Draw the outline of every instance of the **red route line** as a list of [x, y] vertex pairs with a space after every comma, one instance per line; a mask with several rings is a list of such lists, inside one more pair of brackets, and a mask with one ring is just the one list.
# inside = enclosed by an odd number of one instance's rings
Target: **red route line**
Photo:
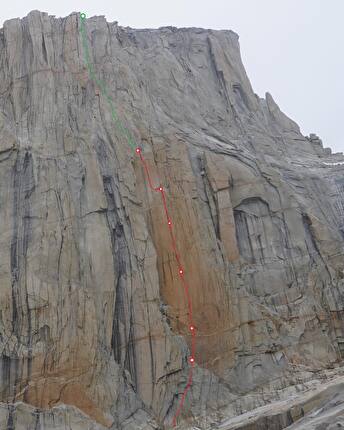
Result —
[[173, 223], [168, 210], [164, 188], [162, 186], [156, 187], [153, 186], [148, 166], [142, 154], [142, 150], [138, 147], [136, 150], [145, 171], [150, 189], [161, 194], [162, 201], [171, 240], [172, 247], [178, 266], [178, 271], [179, 277], [183, 286], [188, 308], [189, 331], [190, 331], [192, 337], [191, 342], [191, 354], [188, 359], [191, 366], [189, 372], [188, 381], [184, 390], [176, 412], [173, 418], [173, 426], [175, 427], [177, 423], [177, 420], [183, 408], [186, 396], [192, 385], [193, 375], [193, 368], [195, 364], [196, 334], [195, 328], [192, 317], [192, 304], [190, 296], [188, 283], [186, 282], [184, 270], [179, 253], [177, 248], [175, 236], [173, 232]]

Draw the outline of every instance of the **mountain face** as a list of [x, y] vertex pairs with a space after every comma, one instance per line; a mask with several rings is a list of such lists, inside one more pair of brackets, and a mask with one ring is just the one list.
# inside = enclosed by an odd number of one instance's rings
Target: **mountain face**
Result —
[[155, 30], [135, 30], [107, 22], [103, 16], [85, 19], [85, 33], [95, 77], [106, 86], [107, 98], [91, 76], [86, 65], [78, 12], [60, 20], [34, 10], [26, 18], [6, 21], [0, 33], [0, 300], [0, 428], [16, 430], [33, 429], [170, 429], [188, 381], [191, 344], [188, 304], [180, 280], [160, 195], [150, 189], [144, 167], [111, 114], [110, 98], [122, 123], [142, 152], [154, 186], [162, 184], [189, 290], [196, 336], [193, 381], [177, 421], [179, 428], [266, 429], [328, 429], [343, 427], [344, 291], [344, 156], [324, 149], [318, 136], [303, 137], [297, 124], [283, 114], [269, 93], [264, 100], [254, 94], [241, 61], [237, 34], [233, 32], [166, 27]]

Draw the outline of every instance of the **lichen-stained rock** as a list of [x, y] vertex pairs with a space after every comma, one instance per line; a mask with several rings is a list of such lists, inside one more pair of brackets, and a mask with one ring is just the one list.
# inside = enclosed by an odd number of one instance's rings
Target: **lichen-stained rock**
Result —
[[142, 165], [113, 118], [109, 96], [122, 123], [141, 147], [155, 186], [163, 185], [190, 294], [197, 337], [193, 383], [180, 418], [181, 429], [198, 423], [204, 427], [297, 392], [328, 376], [335, 377], [344, 359], [344, 181], [343, 156], [326, 150], [317, 136], [303, 137], [296, 123], [283, 114], [269, 93], [264, 100], [254, 94], [241, 61], [237, 34], [233, 32], [165, 27], [155, 30], [132, 30], [93, 16], [85, 21], [86, 36], [97, 79], [104, 83], [108, 97], [97, 87], [86, 69], [78, 13], [58, 19], [34, 10], [26, 18], [6, 21], [0, 35], [0, 402], [1, 427], [13, 429], [146, 429], [169, 428], [187, 382], [190, 341], [188, 308], [171, 244], [160, 195], [151, 191]]

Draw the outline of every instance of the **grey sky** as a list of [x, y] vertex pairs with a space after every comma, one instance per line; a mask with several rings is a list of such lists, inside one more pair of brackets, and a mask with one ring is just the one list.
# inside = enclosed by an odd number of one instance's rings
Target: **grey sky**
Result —
[[267, 90], [271, 93], [282, 110], [299, 124], [304, 134], [315, 132], [322, 138], [325, 146], [329, 146], [335, 151], [344, 151], [344, 139], [340, 123], [344, 120], [344, 24], [344, 0], [338, 0], [164, 0], [124, 0], [120, 1], [98, 0], [53, 0], [11, 0], [2, 4], [0, 14], [1, 27], [6, 19], [25, 16], [30, 10], [37, 9], [58, 16], [65, 16], [74, 11], [84, 11], [88, 16], [97, 15], [105, 15], [108, 21], [118, 21], [120, 25], [139, 28], [169, 25], [180, 27], [192, 26], [219, 29], [231, 29], [239, 34], [243, 60], [249, 77], [256, 93], [262, 97]]

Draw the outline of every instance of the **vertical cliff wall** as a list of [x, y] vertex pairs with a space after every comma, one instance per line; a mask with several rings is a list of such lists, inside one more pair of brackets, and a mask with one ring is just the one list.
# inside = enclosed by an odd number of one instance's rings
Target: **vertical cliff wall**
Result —
[[[87, 72], [81, 39], [79, 13], [59, 19], [34, 11], [25, 18], [7, 21], [0, 33], [0, 293], [1, 401], [0, 420], [12, 429], [102, 428], [121, 429], [169, 427], [187, 380], [189, 347], [188, 308], [171, 248], [160, 198], [149, 189], [142, 166], [111, 116], [108, 103]], [[184, 262], [197, 334], [196, 362], [193, 385], [180, 418], [182, 427], [208, 416], [237, 415], [244, 409], [253, 408], [287, 392], [298, 383], [306, 383], [328, 368], [339, 368], [344, 356], [344, 322], [344, 181], [343, 156], [330, 154], [316, 137], [304, 138], [296, 124], [282, 113], [269, 93], [264, 100], [255, 95], [242, 65], [237, 35], [233, 32], [166, 27], [156, 30], [134, 30], [109, 23], [102, 17], [92, 17], [84, 23], [96, 76], [104, 82], [122, 121], [143, 151], [155, 184], [163, 184], [176, 231], [176, 240]]]

